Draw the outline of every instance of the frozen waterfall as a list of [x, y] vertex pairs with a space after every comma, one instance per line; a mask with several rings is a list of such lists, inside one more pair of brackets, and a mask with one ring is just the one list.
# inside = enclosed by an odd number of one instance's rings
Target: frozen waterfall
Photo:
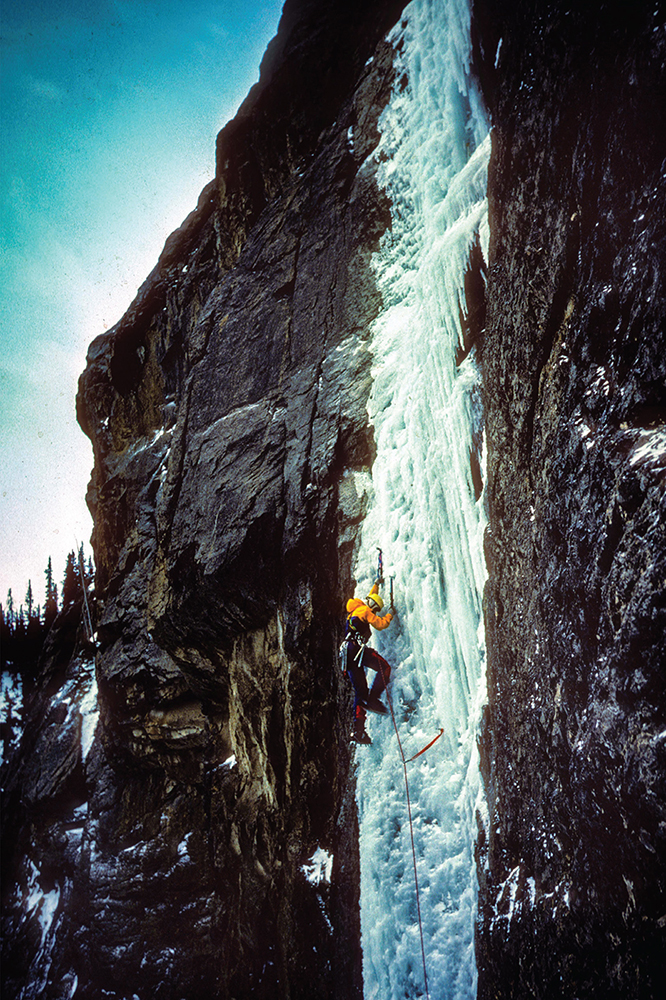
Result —
[[[473, 353], [456, 368], [464, 272], [475, 236], [487, 250], [486, 180], [489, 143], [487, 125], [470, 74], [469, 6], [465, 0], [413, 0], [393, 36], [398, 51], [397, 88], [382, 120], [382, 139], [377, 153], [381, 181], [391, 198], [393, 223], [374, 262], [386, 305], [373, 330], [374, 384], [369, 406], [378, 451], [368, 488], [371, 498], [356, 569], [359, 597], [376, 575], [377, 547], [383, 548], [385, 576], [394, 575], [398, 618], [387, 631], [375, 634], [373, 643], [394, 666], [390, 694], [406, 756], [418, 751], [444, 727], [444, 737], [408, 767], [429, 993], [432, 1000], [461, 1000], [475, 996], [474, 926], [477, 886], [474, 856], [477, 810], [484, 811], [475, 740], [485, 689], [482, 619], [484, 499], [475, 500], [469, 450], [482, 434], [479, 372]], [[356, 749], [361, 848], [361, 916], [366, 1000], [390, 1000], [425, 996], [411, 844], [402, 763], [390, 718], [367, 717], [373, 745]]]

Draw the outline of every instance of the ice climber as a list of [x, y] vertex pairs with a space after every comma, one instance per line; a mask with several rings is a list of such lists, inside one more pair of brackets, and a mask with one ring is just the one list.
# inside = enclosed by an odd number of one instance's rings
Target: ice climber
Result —
[[[380, 630], [387, 628], [395, 615], [389, 612], [381, 618], [378, 614], [383, 608], [383, 602], [378, 592], [378, 584], [374, 584], [365, 601], [354, 597], [347, 601], [346, 633], [341, 648], [343, 666], [355, 690], [353, 731], [352, 739], [359, 743], [368, 744], [372, 742], [365, 729], [366, 710], [386, 714], [387, 710], [380, 698], [391, 675], [391, 665], [374, 650], [366, 646], [371, 636], [371, 627]], [[376, 673], [369, 691], [365, 671], [368, 667]]]

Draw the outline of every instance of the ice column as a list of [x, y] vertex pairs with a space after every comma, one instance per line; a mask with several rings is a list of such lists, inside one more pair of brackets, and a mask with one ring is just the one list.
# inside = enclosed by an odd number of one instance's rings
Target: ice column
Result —
[[[385, 574], [394, 574], [398, 619], [385, 633], [376, 633], [373, 643], [395, 667], [390, 692], [406, 755], [418, 751], [444, 726], [446, 734], [425, 755], [408, 765], [430, 996], [438, 1000], [474, 998], [476, 985], [473, 939], [477, 884], [474, 860], [477, 809], [484, 810], [476, 749], [476, 735], [485, 686], [481, 599], [485, 576], [482, 543], [485, 522], [483, 497], [475, 501], [469, 448], [482, 434], [479, 372], [473, 353], [456, 368], [463, 277], [472, 241], [478, 233], [485, 252], [487, 244], [486, 176], [489, 147], [487, 125], [469, 74], [469, 8], [466, 0], [412, 0], [396, 33], [399, 84], [383, 117], [379, 176], [391, 199], [393, 223], [374, 262], [386, 305], [373, 330], [374, 382], [369, 406], [378, 451], [368, 488], [372, 498], [356, 570], [359, 597], [375, 577], [378, 545], [383, 550]], [[390, 718], [367, 717], [373, 745], [356, 749], [361, 848], [361, 916], [366, 1000], [394, 1000], [425, 995], [402, 764]]]

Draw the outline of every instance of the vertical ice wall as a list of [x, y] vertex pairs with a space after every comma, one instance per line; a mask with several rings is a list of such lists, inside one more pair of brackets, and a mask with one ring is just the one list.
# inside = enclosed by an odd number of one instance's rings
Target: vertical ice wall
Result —
[[[466, 0], [412, 0], [396, 33], [399, 85], [382, 121], [383, 136], [378, 153], [382, 180], [392, 201], [393, 224], [375, 261], [386, 306], [373, 331], [374, 385], [369, 408], [378, 452], [372, 471], [371, 500], [356, 572], [361, 597], [376, 572], [378, 545], [383, 549], [385, 574], [394, 574], [398, 618], [385, 633], [376, 633], [373, 643], [395, 667], [390, 692], [406, 756], [418, 751], [444, 726], [446, 735], [408, 768], [430, 998], [473, 998], [476, 985], [474, 951], [476, 810], [483, 807], [476, 749], [476, 731], [485, 687], [481, 600], [485, 574], [482, 539], [485, 522], [482, 498], [476, 503], [469, 458], [472, 439], [481, 435], [480, 376], [472, 353], [457, 369], [455, 357], [460, 335], [459, 305], [470, 245], [478, 232], [484, 252], [487, 245], [486, 175], [489, 146], [486, 123], [469, 74], [469, 7]], [[368, 717], [373, 746], [357, 748], [362, 877], [361, 906], [366, 1000], [425, 996], [410, 838], [402, 765], [390, 718]]]

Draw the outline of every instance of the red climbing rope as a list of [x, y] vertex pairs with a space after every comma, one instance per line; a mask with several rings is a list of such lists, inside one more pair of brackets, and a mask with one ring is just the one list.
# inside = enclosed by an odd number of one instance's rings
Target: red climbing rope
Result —
[[[427, 1000], [429, 1000], [429, 993], [423, 932], [418, 881], [416, 853], [415, 849], [412, 816], [407, 771], [407, 761], [404, 754], [399, 734], [391, 699], [389, 694], [385, 675], [380, 660], [380, 668], [384, 685], [403, 766], [407, 805], [411, 839], [418, 918], [423, 966], [425, 990]], [[429, 748], [425, 747], [416, 757]]]
[[[428, 744], [415, 754], [406, 761], [411, 762], [423, 754], [442, 736], [444, 732], [444, 728], [440, 728], [439, 732]], [[388, 691], [387, 696], [388, 698]]]

